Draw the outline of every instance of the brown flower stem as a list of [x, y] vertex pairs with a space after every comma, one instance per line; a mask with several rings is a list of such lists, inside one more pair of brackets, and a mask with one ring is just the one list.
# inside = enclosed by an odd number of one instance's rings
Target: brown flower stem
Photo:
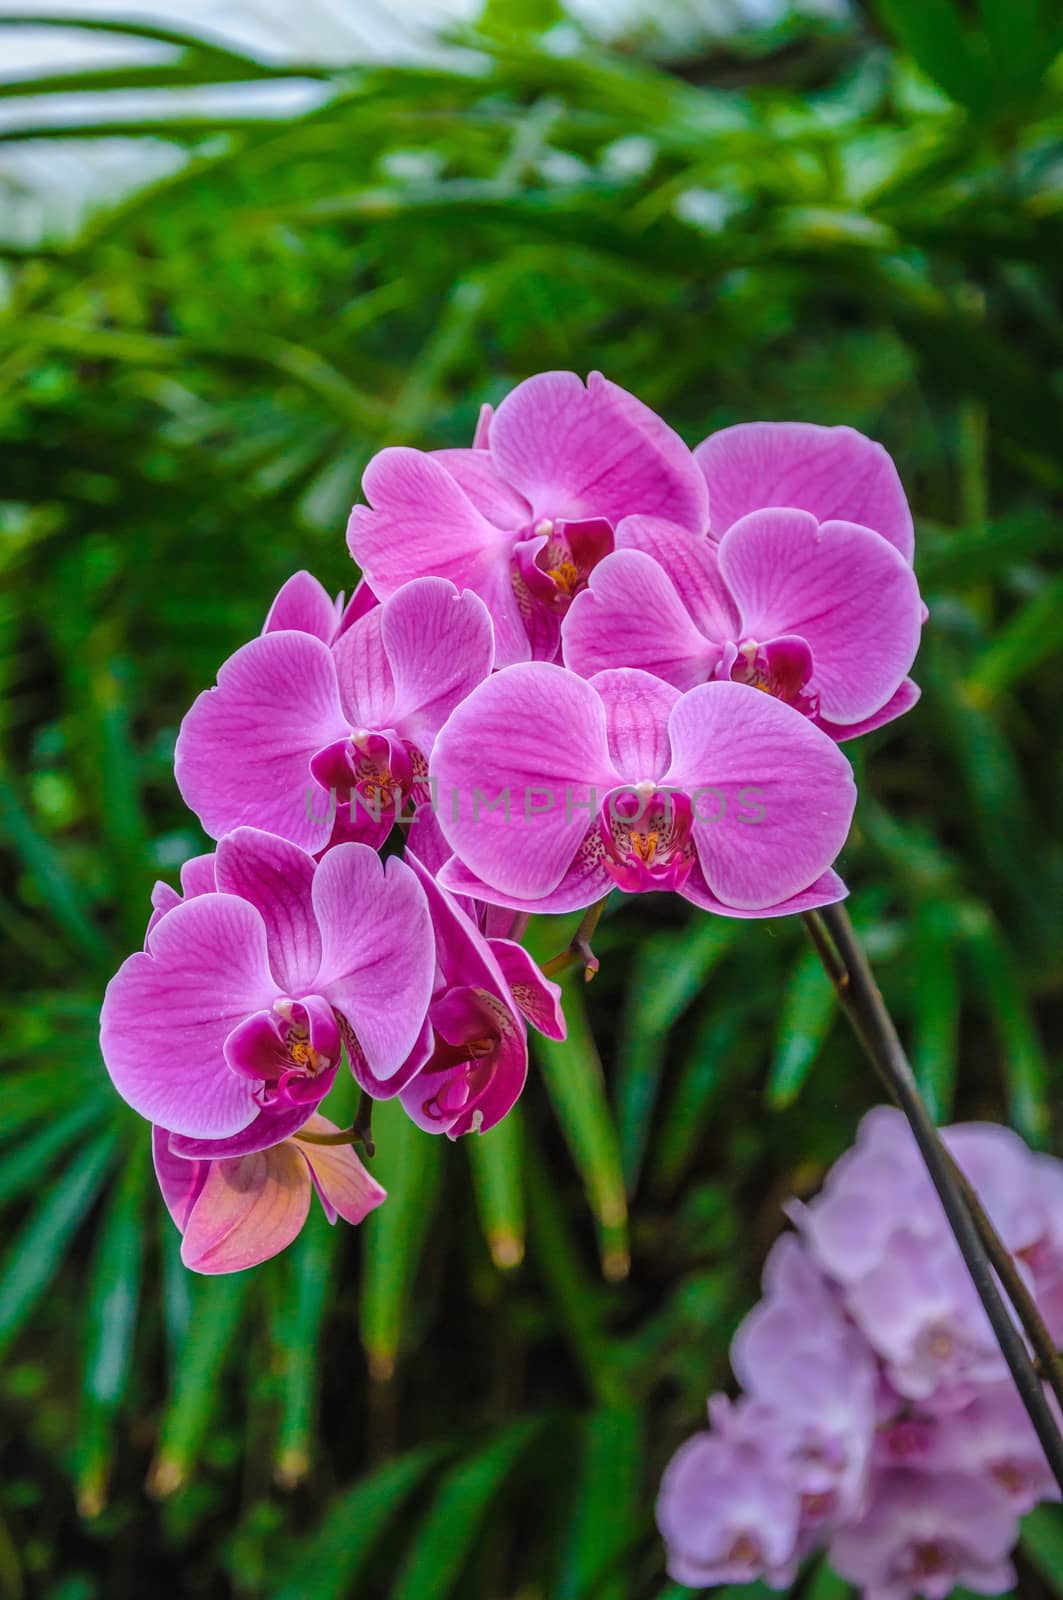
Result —
[[375, 1153], [375, 1145], [372, 1138], [371, 1125], [373, 1099], [362, 1089], [354, 1123], [348, 1128], [329, 1133], [319, 1133], [311, 1131], [304, 1127], [296, 1132], [293, 1137], [300, 1141], [321, 1146], [362, 1145], [366, 1158], [371, 1158]]
[[845, 908], [838, 903], [803, 917], [809, 934], [857, 1036], [889, 1094], [906, 1116], [955, 1238], [1015, 1384], [1057, 1482], [1063, 1491], [1063, 1438], [1025, 1342], [1002, 1299], [996, 1275], [1004, 1285], [1034, 1349], [1042, 1375], [1063, 1402], [1063, 1369], [1051, 1338], [1006, 1249], [973, 1192], [941, 1140], [919, 1092], [916, 1079]]
[[604, 897], [585, 911], [580, 923], [568, 947], [542, 965], [541, 969], [545, 976], [553, 977], [565, 971], [572, 965], [582, 965], [585, 981], [590, 982], [599, 969], [599, 962], [592, 949], [590, 942], [598, 925], [608, 897]]

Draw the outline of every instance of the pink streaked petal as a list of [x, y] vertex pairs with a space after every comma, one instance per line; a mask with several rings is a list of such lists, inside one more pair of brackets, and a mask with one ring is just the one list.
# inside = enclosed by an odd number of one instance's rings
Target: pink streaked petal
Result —
[[347, 725], [340, 704], [332, 656], [326, 644], [307, 634], [287, 632], [264, 635], [241, 648], [220, 668], [217, 687], [201, 694], [183, 720], [175, 751], [175, 774], [181, 795], [215, 839], [242, 825], [260, 827], [315, 852], [327, 842], [329, 827], [312, 819], [323, 807], [307, 802], [313, 785], [308, 766], [314, 751], [346, 733]]
[[239, 1157], [273, 1147], [299, 1130], [313, 1113], [311, 1105], [275, 1107], [263, 1109], [251, 1124], [241, 1132], [226, 1139], [218, 1140], [200, 1140], [176, 1134], [169, 1135], [170, 1150], [175, 1158], [203, 1161]]
[[475, 446], [471, 449], [444, 449], [431, 452], [432, 459], [439, 462], [456, 482], [479, 512], [498, 528], [517, 530], [529, 524], [532, 516], [531, 506], [499, 473], [487, 449]]
[[210, 1169], [207, 1160], [190, 1160], [172, 1153], [170, 1146], [171, 1134], [157, 1125], [152, 1127], [152, 1156], [157, 1179], [166, 1206], [176, 1226], [183, 1232], [189, 1215], [205, 1184]]
[[679, 892], [682, 896], [701, 909], [719, 915], [740, 919], [765, 919], [776, 916], [800, 914], [837, 902], [847, 897], [848, 889], [835, 871], [829, 870], [823, 874], [808, 888], [772, 906], [755, 910], [741, 909], [725, 904], [709, 888], [699, 867], [696, 862]]
[[320, 965], [321, 942], [310, 896], [315, 867], [313, 858], [288, 841], [254, 828], [239, 828], [219, 842], [216, 860], [218, 890], [244, 898], [258, 909], [265, 923], [271, 968], [280, 988], [291, 994], [303, 993], [312, 986]]
[[618, 550], [592, 571], [588, 587], [576, 596], [562, 625], [562, 646], [565, 665], [586, 678], [604, 669], [626, 667], [642, 668], [682, 690], [705, 681], [712, 673], [719, 657], [719, 648], [698, 631], [669, 577], [650, 556], [633, 550]]
[[509, 939], [495, 938], [488, 942], [522, 1015], [539, 1032], [552, 1039], [563, 1040], [566, 1036], [566, 1025], [562, 1007], [562, 992], [560, 986], [544, 976], [539, 967], [525, 948]]
[[617, 550], [638, 551], [654, 560], [669, 578], [682, 604], [700, 633], [709, 641], [731, 640], [737, 625], [737, 612], [719, 571], [717, 545], [707, 536], [692, 536], [689, 531], [656, 517], [634, 516], [624, 519], [616, 531]]
[[306, 571], [299, 571], [289, 578], [278, 593], [271, 606], [262, 629], [263, 634], [290, 630], [308, 633], [329, 644], [336, 632], [338, 619], [336, 602], [331, 598], [316, 578]]
[[810, 513], [789, 509], [769, 509], [749, 514], [731, 527], [719, 545], [720, 569], [739, 607], [742, 637], [764, 641], [780, 635], [800, 635], [811, 648], [814, 666], [810, 689], [818, 694], [822, 717], [837, 723], [858, 723], [882, 708], [899, 687], [915, 657], [921, 636], [921, 602], [913, 571], [896, 549], [868, 528], [841, 521], [818, 522]]
[[439, 578], [425, 578], [406, 585], [383, 606], [383, 641], [392, 665], [395, 685], [393, 726], [427, 758], [438, 732], [456, 705], [491, 672], [494, 654], [494, 636], [491, 618], [483, 601], [471, 591], [460, 592], [449, 582]]
[[590, 681], [605, 707], [610, 754], [614, 768], [625, 782], [634, 783], [659, 779], [668, 766], [671, 754], [667, 731], [668, 721], [672, 708], [681, 697], [679, 689], [647, 672], [626, 667], [597, 673]]
[[423, 890], [409, 866], [394, 856], [385, 865], [372, 850], [362, 844], [342, 844], [329, 851], [318, 866], [313, 885], [313, 901], [322, 937], [322, 969], [316, 986], [352, 1027], [369, 1070], [376, 1080], [386, 1082], [405, 1062], [417, 1042], [430, 999], [435, 969], [435, 955], [429, 913]]
[[920, 687], [910, 678], [906, 678], [884, 707], [870, 717], [854, 724], [834, 724], [820, 717], [816, 719], [818, 725], [836, 741], [841, 742], [875, 730], [898, 718], [914, 707], [921, 695]]
[[372, 458], [363, 478], [363, 490], [372, 508], [355, 506], [347, 529], [350, 552], [381, 599], [387, 598], [409, 580], [430, 575], [448, 578], [460, 588], [471, 588], [480, 593], [491, 572], [507, 564], [513, 534], [496, 527], [483, 516], [445, 468], [429, 454], [406, 447], [388, 447]]
[[489, 449], [490, 429], [495, 409], [488, 403], [485, 402], [481, 405], [473, 439], [473, 448], [479, 450]]
[[534, 519], [606, 517], [614, 523], [632, 513], [654, 513], [700, 531], [704, 524], [703, 486], [698, 486], [691, 456], [671, 430], [630, 395], [593, 373], [586, 387], [574, 372], [545, 372], [523, 382], [504, 399], [492, 420], [489, 449], [500, 474], [531, 503]]
[[536, 899], [556, 888], [574, 856], [595, 807], [595, 793], [605, 794], [617, 781], [609, 756], [605, 710], [598, 694], [584, 681], [554, 664], [530, 663], [508, 668], [479, 685], [453, 713], [437, 739], [430, 771], [437, 784], [438, 820], [448, 844], [469, 868], [505, 898]]
[[209, 852], [188, 859], [180, 868], [180, 880], [182, 893], [185, 899], [216, 891], [215, 852]]
[[258, 1112], [251, 1082], [233, 1074], [225, 1062], [224, 1043], [229, 1034], [248, 1014], [270, 1007], [278, 989], [269, 968], [265, 926], [257, 909], [231, 895], [201, 896], [173, 908], [152, 930], [148, 951], [130, 956], [108, 986], [101, 1014], [101, 1051], [117, 1090], [141, 1115], [175, 1132], [203, 1138], [226, 1138], [247, 1126]]
[[[726, 904], [740, 910], [764, 910], [808, 889], [830, 866], [847, 837], [856, 797], [851, 768], [835, 743], [796, 710], [751, 686], [717, 681], [688, 691], [674, 707], [668, 726], [674, 761], [663, 782], [684, 792], [694, 801], [693, 835], [701, 867], [710, 889]], [[707, 791], [723, 792], [723, 807]], [[698, 801], [698, 790], [706, 791], [704, 805]], [[706, 820], [722, 811], [718, 821]]]
[[471, 872], [454, 856], [439, 872], [439, 882], [452, 893], [521, 913], [560, 915], [578, 909], [583, 909], [608, 895], [617, 886], [604, 865], [604, 851], [599, 830], [596, 823], [585, 835], [558, 885], [551, 891], [535, 899], [504, 895]]
[[290, 1141], [267, 1150], [236, 1159], [213, 1162], [205, 1185], [187, 1220], [180, 1258], [189, 1269], [209, 1275], [245, 1270], [272, 1257], [293, 1241], [302, 1228], [308, 1213], [312, 1187], [308, 1165]]
[[334, 633], [337, 638], [363, 616], [376, 607], [380, 602], [365, 579], [361, 577], [341, 613]]
[[860, 524], [882, 535], [910, 563], [915, 543], [911, 512], [893, 461], [882, 446], [851, 428], [822, 426], [800, 422], [754, 422], [723, 429], [708, 438], [693, 452], [708, 484], [713, 537], [719, 539], [737, 521], [750, 512], [770, 506], [797, 508], [811, 513], [821, 522], [835, 519]]
[[333, 653], [341, 702], [346, 720], [353, 729], [378, 730], [392, 725], [394, 698], [394, 683], [391, 665], [383, 641], [384, 606], [379, 605], [372, 608], [356, 621], [334, 642]]
[[161, 917], [178, 905], [182, 903], [182, 896], [171, 886], [162, 881], [156, 881], [151, 892], [150, 901], [153, 909], [146, 929], [145, 944], [148, 936]]
[[[296, 1144], [308, 1165], [316, 1190], [330, 1222], [339, 1216], [355, 1226], [387, 1198], [386, 1192], [367, 1170], [350, 1145], [319, 1145], [296, 1139]], [[322, 1134], [337, 1133], [336, 1124], [316, 1113], [307, 1122], [304, 1131]]]

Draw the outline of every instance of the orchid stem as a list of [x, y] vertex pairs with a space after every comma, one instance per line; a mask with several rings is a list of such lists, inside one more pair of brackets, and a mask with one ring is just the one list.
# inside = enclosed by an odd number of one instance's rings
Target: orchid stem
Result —
[[[805, 914], [805, 925], [853, 1029], [888, 1092], [906, 1116], [957, 1243], [1020, 1396], [1057, 1482], [1063, 1491], [1063, 1440], [1037, 1370], [1063, 1403], [1063, 1368], [1049, 1333], [1009, 1254], [973, 1191], [942, 1142], [920, 1094], [915, 1076], [845, 908], [839, 904]], [[1037, 1367], [1001, 1296], [994, 1270], [1005, 1287], [1036, 1354]]]
[[604, 897], [585, 911], [578, 927], [568, 947], [542, 965], [541, 971], [548, 977], [556, 976], [574, 965], [582, 965], [585, 981], [590, 982], [599, 969], [600, 964], [591, 947], [591, 940], [596, 930], [608, 897]]
[[294, 1136], [297, 1140], [320, 1146], [361, 1145], [367, 1158], [375, 1156], [375, 1145], [372, 1138], [371, 1126], [373, 1099], [362, 1089], [355, 1119], [350, 1127], [330, 1133], [317, 1133], [302, 1127]]

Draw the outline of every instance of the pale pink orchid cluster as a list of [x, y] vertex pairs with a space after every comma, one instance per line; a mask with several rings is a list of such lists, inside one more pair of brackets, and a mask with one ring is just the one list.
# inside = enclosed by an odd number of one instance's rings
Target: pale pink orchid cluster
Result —
[[598, 374], [541, 373], [481, 414], [471, 449], [384, 449], [370, 461], [347, 539], [363, 578], [346, 606], [300, 572], [276, 596], [261, 634], [231, 656], [183, 720], [175, 755], [177, 786], [217, 848], [184, 866], [181, 893], [159, 884], [144, 947], [112, 979], [102, 1011], [102, 1052], [118, 1092], [153, 1125], [157, 1174], [191, 1268], [230, 1272], [268, 1258], [298, 1234], [315, 1191], [329, 1216], [357, 1222], [385, 1198], [352, 1145], [318, 1110], [345, 1061], [365, 1097], [397, 1097], [421, 1128], [454, 1136], [490, 1129], [514, 1105], [528, 1073], [527, 1025], [563, 1039], [560, 993], [516, 940], [529, 913], [587, 909], [611, 891], [671, 890], [715, 914], [758, 918], [809, 910], [845, 896], [832, 865], [850, 829], [856, 790], [839, 742], [898, 717], [919, 695], [909, 677], [925, 614], [912, 569], [913, 524], [895, 468], [883, 448], [850, 429], [760, 422], [723, 429], [692, 452], [652, 410]]
[[[871, 1600], [943, 1600], [957, 1587], [994, 1595], [1012, 1589], [1019, 1517], [1060, 1492], [1007, 1369], [904, 1117], [881, 1107], [864, 1118], [855, 1146], [837, 1162], [816, 1200], [789, 1208], [798, 1231], [780, 1237], [765, 1264], [762, 1299], [741, 1324], [731, 1347], [732, 1365], [744, 1393], [734, 1402], [719, 1394], [709, 1401], [710, 1429], [685, 1442], [666, 1469], [656, 1509], [672, 1577], [693, 1587], [761, 1581], [785, 1589], [805, 1556], [824, 1546], [833, 1569]], [[944, 1143], [978, 1191], [1056, 1341], [1063, 1338], [1063, 1161], [1030, 1151], [1016, 1134], [995, 1124], [971, 1123], [944, 1130]]]

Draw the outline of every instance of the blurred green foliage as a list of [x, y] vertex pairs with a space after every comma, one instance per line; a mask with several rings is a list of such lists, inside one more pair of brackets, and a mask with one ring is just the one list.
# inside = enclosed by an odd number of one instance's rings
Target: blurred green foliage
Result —
[[[142, 935], [151, 883], [203, 845], [172, 784], [171, 751], [180, 716], [298, 565], [350, 588], [342, 528], [367, 458], [385, 442], [467, 443], [479, 404], [545, 366], [605, 369], [697, 440], [716, 426], [763, 416], [850, 423], [881, 438], [897, 459], [917, 514], [920, 574], [930, 606], [916, 712], [851, 750], [862, 788], [857, 826], [843, 861], [857, 919], [937, 1114], [1003, 1118], [1047, 1146], [1058, 1122], [1061, 950], [1060, 564], [1063, 170], [1061, 14], [1053, 0], [885, 0], [838, 23], [795, 21], [661, 69], [631, 51], [599, 52], [547, 5], [495, 1], [446, 67], [292, 72], [172, 34], [169, 64], [79, 75], [93, 112], [55, 138], [111, 131], [108, 90], [312, 76], [324, 89], [318, 109], [292, 119], [164, 113], [124, 131], [186, 146], [183, 170], [97, 217], [73, 245], [8, 249], [0, 283], [0, 917], [3, 929], [0, 1130], [0, 1597], [137, 1600], [146, 1593], [331, 1600], [350, 1595], [638, 1600], [667, 1594], [651, 1501], [663, 1461], [699, 1420], [790, 1194], [811, 1191], [877, 1093], [793, 924], [709, 923], [656, 896], [616, 908], [600, 929], [601, 974], [586, 997], [570, 994], [571, 1043], [540, 1046], [520, 1115], [470, 1149], [432, 1141], [383, 1107], [378, 1161], [392, 1198], [357, 1234], [315, 1222], [286, 1257], [236, 1281], [188, 1276], [150, 1174], [144, 1128], [109, 1091], [94, 1036], [103, 982]], [[1021, 1586], [1061, 1585], [1052, 1515], [1033, 1524]], [[10, 98], [71, 85], [53, 78], [2, 86]], [[533, 928], [540, 954], [562, 947], [568, 927]], [[835, 1598], [840, 1586], [821, 1572], [798, 1581]]]

